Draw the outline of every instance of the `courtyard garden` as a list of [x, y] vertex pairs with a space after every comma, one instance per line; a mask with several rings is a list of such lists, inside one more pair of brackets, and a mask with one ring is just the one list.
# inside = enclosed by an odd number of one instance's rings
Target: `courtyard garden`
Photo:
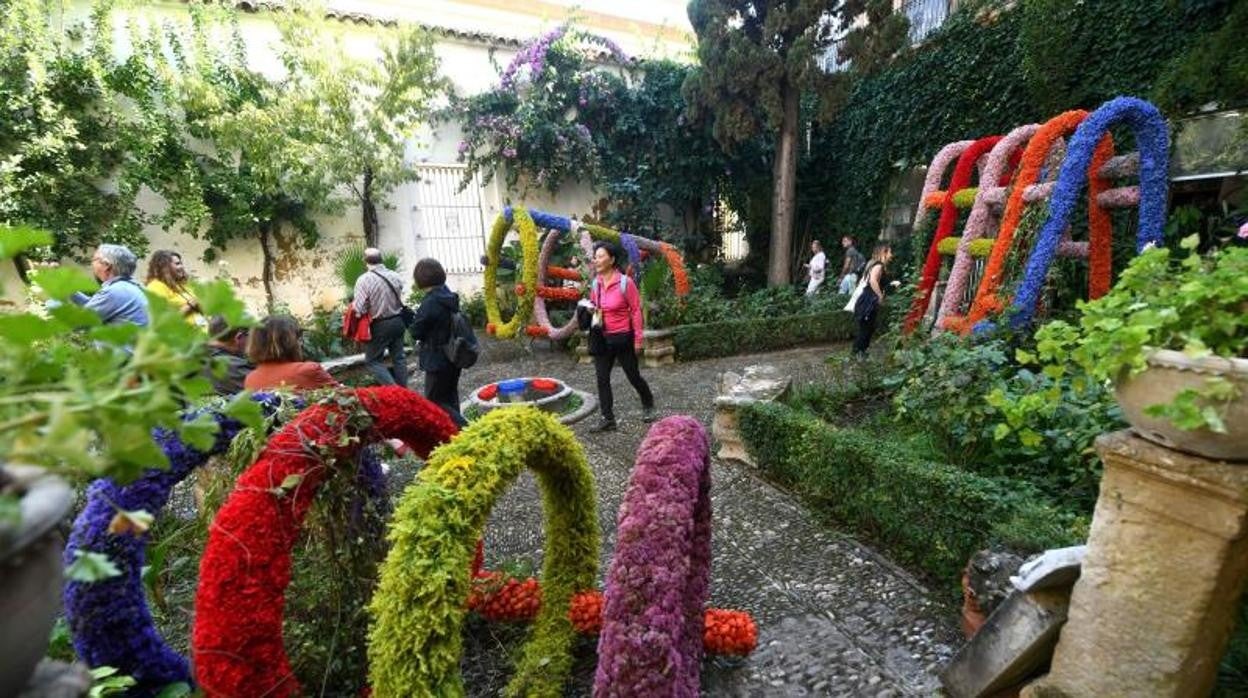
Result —
[[[0, 696], [518, 696], [987, 695], [1028, 685], [1024, 694], [1248, 695], [1242, 521], [1248, 520], [1248, 202], [1242, 172], [1248, 165], [1243, 2], [961, 2], [940, 28], [918, 37], [919, 15], [889, 3], [691, 1], [691, 56], [643, 59], [572, 19], [521, 40], [318, 9], [80, 3], [70, 12], [36, 0], [13, 0], [0, 24], [0, 268], [0, 649]], [[491, 80], [470, 90], [448, 44], [487, 44]], [[1011, 655], [1030, 626], [1008, 615], [1024, 603], [1058, 604], [1026, 651]], [[360, 311], [370, 277], [399, 279], [393, 314]], [[379, 365], [381, 327], [401, 317], [405, 361]], [[1036, 588], [1033, 571], [1078, 547], [1074, 573]], [[445, 336], [420, 332], [430, 308], [457, 290]], [[272, 364], [297, 364], [308, 384], [253, 382]], [[436, 168], [455, 174], [458, 189], [427, 200]], [[1233, 124], [1213, 146], [1203, 124], [1215, 117]], [[435, 384], [453, 372], [451, 403]], [[642, 391], [624, 358], [641, 363]]]

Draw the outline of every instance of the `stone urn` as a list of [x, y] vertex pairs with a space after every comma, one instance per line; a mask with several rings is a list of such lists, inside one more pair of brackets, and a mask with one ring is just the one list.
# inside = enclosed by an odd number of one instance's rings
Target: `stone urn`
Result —
[[[1147, 358], [1148, 368], [1137, 374], [1115, 382], [1115, 395], [1125, 417], [1135, 433], [1162, 446], [1212, 459], [1230, 461], [1248, 461], [1248, 359], [1211, 356], [1192, 358], [1181, 352], [1169, 350], [1155, 350]], [[1237, 386], [1239, 394], [1228, 403], [1215, 405], [1228, 431], [1219, 433], [1206, 429], [1182, 430], [1163, 418], [1150, 416], [1145, 413], [1147, 406], [1170, 403], [1182, 390], [1200, 390], [1207, 380], [1216, 377], [1224, 378]]]
[[63, 539], [57, 525], [69, 514], [73, 500], [72, 490], [65, 482], [38, 468], [26, 466], [0, 465], [0, 489], [20, 495], [20, 521], [0, 523], [0, 619], [0, 696], [13, 696], [19, 694], [47, 649], [51, 629], [61, 605]]
[[643, 346], [644, 350], [643, 359], [645, 367], [653, 367], [674, 364], [676, 359], [676, 348], [674, 342], [674, 331], [669, 329], [660, 329], [656, 330], [646, 329], [643, 334]]

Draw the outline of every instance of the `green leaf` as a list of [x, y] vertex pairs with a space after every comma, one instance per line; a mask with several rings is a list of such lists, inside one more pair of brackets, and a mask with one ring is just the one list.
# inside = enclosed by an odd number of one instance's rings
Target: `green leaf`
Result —
[[236, 395], [221, 409], [224, 414], [238, 421], [249, 428], [259, 428], [264, 422], [264, 413], [260, 404], [252, 400], [249, 393], [241, 393]]
[[27, 313], [8, 315], [0, 315], [0, 339], [17, 344], [28, 345], [37, 341], [48, 339], [62, 333], [64, 329], [56, 324], [38, 316]]
[[0, 532], [4, 532], [7, 529], [16, 529], [21, 524], [21, 499], [15, 494], [0, 493]]
[[99, 284], [87, 274], [78, 268], [68, 267], [59, 267], [39, 270], [34, 276], [34, 281], [50, 298], [61, 301], [65, 301], [73, 294], [77, 292], [92, 292], [98, 290]]
[[71, 580], [83, 583], [92, 583], [119, 576], [123, 573], [105, 554], [78, 550], [74, 550], [75, 560], [65, 571], [66, 577]]
[[117, 512], [110, 523], [109, 533], [115, 535], [130, 535], [139, 536], [147, 532], [156, 519], [152, 514], [144, 510], [123, 510]]
[[1185, 250], [1194, 251], [1199, 247], [1200, 241], [1200, 234], [1193, 234], [1180, 240], [1180, 247]]
[[71, 328], [85, 328], [94, 327], [102, 324], [102, 320], [99, 315], [93, 311], [72, 303], [65, 303], [49, 310], [49, 315]]
[[179, 435], [185, 443], [193, 448], [202, 452], [207, 452], [213, 447], [218, 431], [218, 424], [211, 414], [201, 413], [192, 420], [182, 422], [179, 431]]
[[190, 685], [184, 682], [178, 682], [167, 685], [156, 694], [155, 698], [181, 698], [192, 695], [192, 690]]
[[8, 260], [26, 251], [36, 247], [53, 245], [54, 240], [53, 235], [46, 231], [27, 226], [18, 226], [14, 227], [0, 226], [0, 259]]
[[303, 474], [292, 474], [285, 477], [279, 486], [282, 490], [289, 491], [297, 488], [304, 478]]
[[1006, 423], [998, 423], [994, 429], [993, 434], [994, 441], [1000, 441], [1008, 437], [1012, 430]]
[[205, 283], [196, 282], [192, 284], [202, 312], [206, 317], [219, 316], [223, 317], [229, 326], [237, 328], [253, 326], [255, 322], [249, 315], [244, 304], [236, 295], [233, 288], [226, 280], [220, 279]]

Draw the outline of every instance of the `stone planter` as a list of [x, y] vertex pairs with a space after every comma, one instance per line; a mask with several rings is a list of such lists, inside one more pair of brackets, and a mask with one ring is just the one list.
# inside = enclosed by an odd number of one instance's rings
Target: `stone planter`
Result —
[[[1214, 459], [1232, 461], [1248, 461], [1248, 360], [1239, 358], [1205, 357], [1194, 359], [1180, 352], [1168, 350], [1156, 350], [1148, 358], [1148, 368], [1139, 374], [1117, 381], [1115, 385], [1116, 398], [1134, 432], [1144, 438], [1166, 447]], [[1172, 425], [1168, 420], [1147, 415], [1144, 410], [1151, 405], [1168, 403], [1183, 390], [1201, 388], [1208, 378], [1220, 376], [1236, 384], [1241, 394], [1229, 404], [1217, 406], [1229, 433], [1221, 434], [1206, 429], [1183, 430]]]
[[643, 337], [643, 346], [644, 350], [643, 359], [645, 367], [653, 367], [674, 364], [676, 360], [676, 349], [674, 343], [674, 332], [670, 329], [662, 329], [658, 330], [645, 330]]
[[27, 683], [37, 663], [44, 657], [55, 618], [61, 606], [63, 538], [56, 527], [69, 512], [72, 504], [72, 489], [60, 479], [46, 474], [40, 469], [26, 466], [4, 466], [5, 471], [18, 485], [23, 493], [20, 504], [21, 518], [17, 526], [0, 526], [0, 619], [0, 678], [0, 696], [16, 696]]
[[715, 411], [712, 427], [712, 433], [719, 446], [717, 457], [727, 460], [735, 460], [751, 465], [756, 465], [750, 456], [739, 431], [739, 410], [742, 406], [757, 402], [771, 402], [781, 399], [787, 392], [791, 384], [791, 377], [780, 373], [773, 365], [753, 365], [745, 368], [741, 375], [727, 371], [721, 375], [718, 394], [715, 400]]

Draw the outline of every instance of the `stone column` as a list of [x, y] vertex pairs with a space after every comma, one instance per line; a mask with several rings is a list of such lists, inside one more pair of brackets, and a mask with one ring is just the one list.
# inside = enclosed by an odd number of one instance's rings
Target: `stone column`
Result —
[[721, 373], [719, 391], [715, 401], [715, 412], [712, 427], [712, 433], [719, 446], [716, 457], [740, 461], [755, 466], [740, 435], [738, 425], [738, 411], [741, 406], [758, 401], [774, 401], [783, 397], [790, 387], [791, 378], [780, 373], [773, 365], [754, 365], [746, 367], [741, 375], [731, 372]]
[[1095, 444], [1106, 466], [1080, 577], [1073, 590], [1067, 623], [1062, 631], [1049, 674], [1023, 691], [1023, 696], [1125, 696], [1178, 697], [1209, 695], [1232, 628], [1248, 564], [1248, 467], [1203, 459], [1166, 449], [1122, 431], [1101, 436]]

